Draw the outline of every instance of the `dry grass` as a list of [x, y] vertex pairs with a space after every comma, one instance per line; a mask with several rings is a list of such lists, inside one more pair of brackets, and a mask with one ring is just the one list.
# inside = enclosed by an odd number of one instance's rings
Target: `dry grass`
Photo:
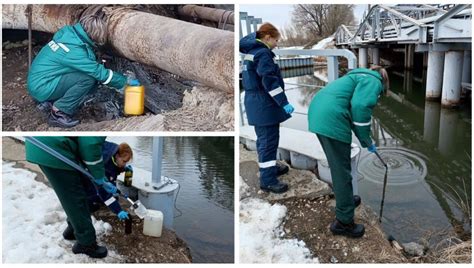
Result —
[[428, 255], [421, 260], [421, 262], [430, 263], [472, 263], [472, 240], [462, 241], [457, 238], [452, 238], [452, 244], [440, 250], [436, 250], [436, 248], [430, 251]]

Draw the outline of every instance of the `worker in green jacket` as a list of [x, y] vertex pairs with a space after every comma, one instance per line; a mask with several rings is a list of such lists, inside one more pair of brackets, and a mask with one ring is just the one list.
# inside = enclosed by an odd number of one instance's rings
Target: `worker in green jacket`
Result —
[[[80, 172], [26, 140], [26, 157], [27, 161], [38, 164], [50, 183], [56, 194], [67, 216], [68, 227], [63, 234], [64, 238], [68, 240], [77, 239], [72, 248], [73, 253], [78, 254], [85, 254], [94, 258], [102, 258], [107, 256], [107, 248], [97, 245], [95, 230], [93, 226], [89, 209], [88, 198], [86, 191], [83, 177]], [[102, 188], [109, 193], [115, 194], [117, 191], [116, 187], [106, 179], [105, 175], [104, 164], [102, 157], [102, 146], [106, 137], [92, 137], [88, 136], [76, 137], [51, 137], [37, 137], [35, 138], [64, 156], [87, 168], [94, 178], [95, 185]], [[71, 227], [74, 235], [70, 235]]]
[[64, 128], [72, 127], [79, 124], [79, 120], [74, 120], [72, 117], [85, 100], [86, 95], [93, 92], [97, 86], [97, 81], [117, 89], [122, 93], [127, 83], [132, 85], [139, 84], [137, 80], [123, 75], [106, 68], [97, 62], [94, 50], [103, 45], [107, 42], [107, 26], [104, 15], [96, 14], [82, 16], [77, 24], [65, 26], [58, 31], [47, 45], [43, 47], [34, 60], [28, 74], [27, 86], [29, 94], [40, 103], [39, 109], [49, 114], [48, 121], [49, 125]]
[[388, 87], [389, 81], [386, 70], [378, 66], [374, 66], [370, 69], [360, 68], [351, 71], [344, 76], [330, 83], [314, 96], [309, 107], [308, 116], [309, 130], [316, 134], [326, 155], [330, 169], [336, 201], [336, 218], [329, 228], [334, 235], [343, 235], [353, 237], [359, 237], [363, 236], [365, 229], [363, 225], [354, 223], [354, 210], [360, 203], [360, 198], [357, 202], [353, 196], [351, 169], [351, 143], [353, 130], [363, 147], [372, 152], [376, 152], [376, 147], [373, 143], [370, 134], [371, 119], [372, 111], [384, 89]]

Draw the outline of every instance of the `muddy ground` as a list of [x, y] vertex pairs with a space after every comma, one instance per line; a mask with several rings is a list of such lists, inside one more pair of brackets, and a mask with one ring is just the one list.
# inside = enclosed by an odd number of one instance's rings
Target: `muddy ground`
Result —
[[[240, 187], [240, 200], [247, 198], [259, 198], [267, 201], [272, 204], [278, 203], [287, 207], [287, 214], [284, 220], [283, 229], [285, 233], [284, 238], [293, 238], [304, 241], [314, 257], [318, 257], [321, 263], [471, 263], [472, 255], [472, 240], [462, 241], [455, 238], [446, 240], [435, 247], [429, 248], [422, 256], [409, 256], [397, 242], [388, 242], [388, 236], [383, 231], [379, 224], [377, 214], [370, 208], [363, 203], [355, 210], [355, 222], [364, 224], [366, 231], [364, 236], [359, 239], [352, 239], [333, 235], [328, 228], [335, 217], [335, 200], [331, 188], [325, 183], [317, 179], [315, 173], [311, 171], [294, 169], [290, 167], [290, 171], [278, 179], [289, 184], [289, 191], [283, 194], [268, 194], [259, 190], [257, 155], [255, 151], [249, 151], [241, 143], [240, 148], [240, 175], [247, 187]], [[285, 161], [279, 163], [288, 165]]]
[[[24, 31], [4, 31], [2, 49], [2, 78], [2, 122], [4, 131], [117, 131], [231, 131], [234, 127], [234, 115], [233, 96], [218, 89], [213, 89], [162, 70], [153, 69], [134, 62], [133, 65], [138, 67], [146, 76], [144, 83], [147, 87], [157, 89], [154, 98], [158, 100], [156, 105], [158, 110], [153, 113], [146, 108], [143, 116], [125, 117], [123, 113], [123, 96], [111, 88], [100, 85], [95, 93], [88, 95], [84, 104], [74, 116], [82, 122], [76, 127], [70, 129], [52, 128], [47, 125], [47, 115], [40, 112], [36, 103], [27, 91], [28, 55], [27, 42]], [[106, 67], [123, 73], [129, 69], [130, 64], [123, 64], [126, 60], [115, 57], [108, 57]], [[47, 34], [34, 33], [33, 40], [33, 58], [50, 38]], [[170, 16], [176, 15], [170, 11], [160, 9], [154, 13]]]
[[[113, 227], [110, 233], [101, 237], [101, 244], [105, 244], [110, 249], [115, 250], [118, 254], [122, 255], [127, 263], [191, 263], [192, 259], [190, 251], [185, 242], [181, 239], [172, 230], [163, 229], [162, 237], [158, 238], [142, 235], [143, 226], [143, 222], [135, 215], [132, 228], [132, 234], [125, 235], [124, 223], [119, 221], [116, 216], [108, 208], [103, 207], [98, 211], [93, 214], [98, 220], [102, 220], [109, 223]], [[36, 180], [45, 184], [49, 187], [51, 187], [47, 180], [37, 165], [29, 163], [25, 160], [24, 144], [9, 137], [4, 137], [2, 140], [3, 154], [2, 158], [4, 161], [15, 162], [17, 168], [21, 168], [26, 169], [37, 174]], [[121, 200], [122, 207], [127, 208], [126, 201]]]

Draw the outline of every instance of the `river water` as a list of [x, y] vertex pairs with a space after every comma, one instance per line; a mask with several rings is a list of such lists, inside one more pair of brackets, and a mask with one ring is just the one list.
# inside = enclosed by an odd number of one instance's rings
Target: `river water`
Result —
[[[461, 238], [471, 232], [471, 125], [471, 111], [470, 102], [457, 110], [442, 109], [438, 102], [425, 102], [424, 98], [426, 74], [402, 71], [390, 71], [391, 88], [387, 96], [383, 96], [374, 110], [372, 125], [372, 135], [379, 149], [381, 156], [389, 166], [388, 179], [382, 223], [382, 227], [386, 233], [403, 242], [426, 240], [432, 245], [447, 237], [455, 235]], [[288, 100], [296, 107], [292, 118], [282, 124], [287, 127], [307, 131], [307, 109], [314, 95], [326, 82], [320, 79], [321, 75], [310, 70], [290, 70], [284, 72]], [[385, 168], [375, 155], [363, 149], [360, 155], [358, 169], [359, 192], [364, 203], [370, 206], [378, 215], [380, 208], [383, 180]], [[353, 142], [359, 144], [354, 135]], [[300, 86], [292, 84], [312, 85]]]
[[[183, 215], [176, 218], [174, 222], [175, 231], [189, 246], [194, 262], [201, 263], [234, 263], [234, 137], [164, 137], [162, 175], [177, 180], [181, 186], [176, 205]], [[107, 140], [118, 143], [127, 142], [132, 148], [135, 156], [132, 165], [152, 172], [152, 137], [108, 137]], [[175, 215], [180, 214], [176, 210]]]

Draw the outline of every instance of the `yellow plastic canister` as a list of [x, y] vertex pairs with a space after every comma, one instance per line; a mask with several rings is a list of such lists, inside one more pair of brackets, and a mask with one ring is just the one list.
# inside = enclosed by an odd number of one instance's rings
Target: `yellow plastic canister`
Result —
[[124, 111], [125, 115], [142, 115], [144, 112], [144, 105], [145, 89], [143, 85], [139, 85], [141, 86], [128, 86], [126, 87], [124, 97], [125, 95], [124, 106]]

